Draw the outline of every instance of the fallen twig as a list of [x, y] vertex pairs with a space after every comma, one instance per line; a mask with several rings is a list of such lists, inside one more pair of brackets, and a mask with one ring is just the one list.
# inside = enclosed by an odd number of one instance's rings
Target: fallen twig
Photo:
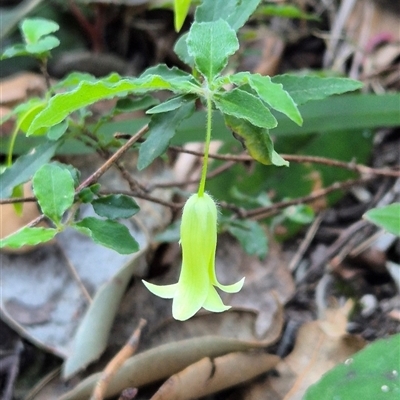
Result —
[[141, 319], [137, 327], [128, 341], [125, 345], [115, 356], [107, 365], [104, 370], [94, 389], [93, 393], [90, 400], [101, 400], [104, 398], [108, 386], [113, 377], [128, 358], [132, 356], [135, 352], [137, 348], [140, 339], [141, 331], [146, 324], [146, 320]]

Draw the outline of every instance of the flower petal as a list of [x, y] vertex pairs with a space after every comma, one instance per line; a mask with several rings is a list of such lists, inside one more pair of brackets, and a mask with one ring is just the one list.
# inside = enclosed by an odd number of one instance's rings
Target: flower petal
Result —
[[196, 194], [192, 195], [187, 201], [184, 207], [180, 231], [181, 235], [181, 243], [183, 255], [183, 262], [192, 266], [196, 264], [201, 260], [202, 263], [208, 264], [209, 260], [214, 259], [217, 240], [217, 209], [215, 204], [211, 197], [205, 192], [201, 198]]
[[186, 320], [193, 316], [202, 306], [206, 298], [208, 292], [208, 288], [210, 284], [208, 277], [206, 265], [205, 266], [201, 259], [198, 259], [196, 264], [187, 264], [183, 263], [182, 266], [177, 288], [173, 303], [172, 313], [174, 318], [178, 320]]
[[231, 308], [231, 306], [228, 306], [224, 305], [219, 295], [216, 290], [213, 286], [210, 286], [208, 294], [203, 306], [206, 310], [213, 312], [222, 312], [227, 310]]
[[240, 291], [243, 286], [245, 278], [242, 278], [241, 280], [233, 284], [228, 285], [224, 285], [220, 284], [216, 279], [213, 283], [213, 284], [223, 291], [227, 293], [236, 293]]
[[177, 291], [177, 288], [178, 284], [164, 285], [156, 285], [148, 282], [144, 280], [142, 280], [142, 281], [149, 291], [158, 296], [162, 298], [169, 299], [173, 299]]
[[215, 262], [214, 258], [209, 260], [208, 272], [212, 285], [216, 286], [217, 287], [223, 291], [227, 293], [236, 293], [240, 291], [244, 283], [244, 278], [243, 278], [239, 281], [233, 284], [227, 285], [220, 284], [216, 276], [215, 267]]

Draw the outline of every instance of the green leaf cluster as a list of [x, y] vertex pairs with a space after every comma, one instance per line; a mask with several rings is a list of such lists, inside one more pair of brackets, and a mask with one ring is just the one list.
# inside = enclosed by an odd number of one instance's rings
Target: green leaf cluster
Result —
[[[204, 0], [196, 10], [193, 23], [188, 33], [183, 34], [174, 47], [177, 55], [191, 69], [192, 74], [178, 68], [159, 65], [148, 69], [138, 77], [122, 77], [115, 73], [100, 79], [87, 74], [73, 73], [57, 84], [57, 94], [50, 90], [46, 99], [34, 99], [22, 105], [15, 111], [18, 122], [10, 144], [9, 165], [0, 177], [1, 197], [9, 197], [16, 193], [18, 186], [33, 177], [34, 191], [42, 211], [58, 231], [70, 226], [90, 236], [97, 242], [123, 252], [136, 249], [128, 234], [125, 244], [118, 246], [116, 239], [105, 239], [104, 231], [114, 238], [120, 238], [118, 230], [126, 232], [116, 219], [128, 217], [138, 209], [124, 197], [103, 197], [94, 189], [87, 188], [79, 193], [75, 192], [76, 183], [68, 169], [56, 164], [47, 164], [57, 149], [67, 138], [83, 140], [90, 146], [102, 149], [121, 145], [118, 140], [100, 135], [100, 127], [119, 113], [145, 108], [149, 117], [149, 132], [146, 139], [139, 147], [138, 169], [144, 169], [165, 152], [181, 124], [192, 116], [199, 102], [206, 104], [221, 114], [226, 126], [243, 142], [249, 153], [254, 159], [265, 165], [288, 166], [287, 162], [275, 151], [270, 131], [277, 126], [277, 113], [281, 113], [300, 127], [303, 122], [298, 105], [360, 88], [362, 83], [344, 78], [329, 78], [283, 75], [272, 78], [246, 72], [227, 74], [230, 59], [239, 49], [237, 33], [259, 5], [260, 0]], [[27, 19], [20, 26], [24, 42], [5, 51], [3, 58], [24, 55], [32, 55], [42, 60], [46, 59], [59, 41], [51, 34], [58, 30], [58, 24], [47, 20]], [[16, 135], [21, 131], [29, 136], [47, 135], [48, 143], [37, 147], [33, 153], [24, 155], [12, 166], [11, 155]], [[90, 134], [96, 139], [94, 144], [83, 132], [88, 129], [86, 119], [91, 114], [87, 107], [100, 100], [118, 98], [115, 108], [90, 129]], [[86, 219], [76, 222], [74, 213], [81, 203], [92, 203], [95, 212], [103, 219]], [[175, 3], [177, 29], [182, 25], [191, 1], [177, 1]], [[240, 232], [257, 232], [256, 224], [230, 228], [246, 248], [245, 237]], [[162, 90], [171, 92], [171, 97], [160, 105], [150, 94]], [[35, 239], [21, 239], [20, 244], [28, 244]], [[41, 229], [42, 241], [48, 240]]]
[[[42, 212], [50, 221], [54, 228], [25, 227], [10, 235], [0, 241], [0, 247], [18, 248], [25, 245], [34, 245], [52, 240], [55, 235], [68, 227], [71, 227], [91, 237], [94, 242], [115, 250], [122, 254], [133, 253], [139, 249], [138, 244], [130, 234], [128, 228], [115, 220], [122, 218], [129, 218], [139, 211], [139, 207], [132, 198], [122, 195], [111, 195], [96, 197], [99, 187], [87, 188], [80, 197], [91, 203], [96, 214], [104, 218], [87, 217], [79, 221], [75, 221], [73, 207], [75, 200], [75, 187], [74, 170], [59, 163], [48, 163], [43, 165], [34, 173], [32, 181], [33, 191]], [[42, 152], [47, 155], [50, 153]]]
[[[151, 119], [148, 139], [140, 148], [139, 169], [145, 168], [166, 150], [180, 123], [194, 112], [194, 102], [197, 98], [205, 102], [209, 99], [215, 108], [221, 112], [230, 128], [242, 138], [250, 154], [258, 161], [264, 164], [287, 165], [273, 150], [273, 144], [268, 131], [276, 127], [277, 122], [271, 110], [275, 110], [285, 115], [300, 126], [303, 122], [298, 108], [299, 104], [362, 87], [360, 83], [349, 79], [290, 76], [279, 76], [272, 79], [268, 77], [246, 72], [230, 75], [222, 75], [229, 62], [229, 58], [238, 50], [239, 46], [236, 32], [252, 14], [260, 0], [245, 1], [233, 0], [221, 1], [206, 0], [196, 9], [195, 20], [188, 33], [183, 35], [175, 47], [176, 54], [193, 69], [193, 74], [163, 65], [150, 68], [137, 78], [122, 78], [116, 74], [100, 79], [85, 79], [65, 92], [55, 95], [35, 117], [29, 127], [27, 135], [35, 134], [41, 129], [48, 129], [64, 121], [70, 114], [101, 100], [114, 97], [124, 98], [128, 95], [140, 95], [161, 90], [168, 90], [175, 94], [170, 99], [148, 111]], [[62, 136], [62, 131], [57, 131], [56, 137]], [[226, 89], [227, 85], [232, 86], [230, 90]]]
[[33, 56], [41, 59], [45, 59], [50, 55], [50, 51], [56, 47], [59, 46], [60, 42], [52, 33], [53, 33], [59, 30], [59, 25], [52, 21], [42, 18], [29, 18], [31, 19], [26, 19], [21, 23], [20, 28], [24, 42], [24, 43], [15, 45], [6, 49], [1, 56], [1, 59], [5, 59], [18, 56]]

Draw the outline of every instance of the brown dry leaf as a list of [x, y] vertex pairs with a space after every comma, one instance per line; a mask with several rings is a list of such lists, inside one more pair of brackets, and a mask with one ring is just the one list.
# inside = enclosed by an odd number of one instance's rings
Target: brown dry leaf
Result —
[[[283, 320], [283, 313], [281, 308], [274, 316], [273, 325], [261, 342], [254, 337], [255, 313], [243, 311], [231, 311], [219, 314], [197, 315], [185, 322], [173, 321], [152, 334], [148, 335], [144, 334], [142, 338], [146, 349], [150, 349], [139, 353], [127, 360], [112, 379], [105, 395], [109, 397], [120, 393], [125, 387], [139, 387], [165, 379], [206, 357], [213, 358], [235, 352], [267, 347], [274, 343], [280, 337]], [[101, 373], [97, 373], [89, 376], [73, 389], [60, 398], [63, 400], [86, 400], [92, 391]], [[64, 382], [58, 381], [58, 389], [61, 385], [66, 392], [67, 388]], [[43, 399], [40, 395], [37, 399]]]
[[223, 236], [219, 242], [219, 249], [217, 255], [217, 262], [219, 261], [217, 269], [218, 276], [221, 278], [221, 282], [226, 283], [237, 280], [244, 276], [246, 277], [242, 290], [238, 293], [231, 296], [224, 294], [223, 298], [226, 303], [235, 307], [248, 309], [256, 311], [258, 315], [255, 328], [257, 337], [262, 338], [267, 330], [270, 328], [273, 316], [278, 307], [276, 299], [278, 299], [280, 303], [285, 304], [291, 297], [294, 293], [295, 289], [293, 278], [288, 268], [288, 263], [287, 256], [283, 253], [279, 244], [269, 238], [269, 251], [267, 257], [261, 261], [256, 257], [247, 255], [235, 241], [235, 240], [227, 236]]
[[42, 95], [46, 90], [46, 86], [44, 77], [38, 74], [27, 72], [25, 72], [20, 74], [14, 75], [5, 79], [0, 81], [0, 91], [1, 95], [0, 104], [11, 107], [26, 100], [30, 97]]
[[204, 358], [196, 363], [191, 365], [179, 373], [172, 376], [164, 383], [150, 400], [188, 400], [202, 397], [236, 385], [242, 383], [270, 370], [280, 361], [278, 356], [257, 352], [236, 352], [214, 359]]
[[299, 330], [294, 350], [277, 365], [278, 377], [272, 377], [267, 381], [255, 385], [246, 392], [244, 399], [249, 400], [301, 400], [307, 388], [314, 383], [326, 372], [339, 363], [343, 362], [353, 354], [365, 346], [365, 341], [360, 337], [346, 333], [347, 317], [348, 313], [352, 307], [350, 300], [344, 307], [337, 309], [328, 309], [323, 319], [304, 324]]

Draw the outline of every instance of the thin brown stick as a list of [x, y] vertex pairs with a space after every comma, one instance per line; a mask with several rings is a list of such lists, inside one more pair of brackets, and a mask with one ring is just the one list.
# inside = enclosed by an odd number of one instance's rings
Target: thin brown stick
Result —
[[360, 174], [371, 175], [376, 175], [392, 177], [400, 177], [400, 171], [395, 170], [386, 168], [382, 169], [374, 168], [352, 162], [345, 162], [333, 159], [315, 156], [290, 155], [286, 154], [282, 154], [281, 156], [288, 161], [291, 161], [299, 163], [306, 163], [304, 162], [323, 164], [329, 166], [342, 168], [357, 172]]
[[36, 197], [32, 196], [30, 197], [23, 197], [25, 198], [17, 197], [4, 199], [0, 199], [0, 205], [11, 204], [18, 203], [35, 202], [37, 201]]
[[166, 207], [168, 207], [174, 210], [177, 210], [183, 207], [184, 203], [176, 203], [163, 200], [145, 193], [134, 191], [119, 190], [115, 191], [105, 190], [100, 192], [101, 195], [120, 194], [126, 195], [127, 196], [139, 198], [150, 201], [154, 203], [162, 205]]
[[149, 128], [148, 125], [145, 125], [133, 136], [123, 145], [96, 171], [83, 182], [80, 184], [76, 190], [77, 193], [84, 188], [89, 186], [94, 183], [112, 166], [114, 162], [120, 159], [125, 152], [147, 132]]
[[85, 298], [88, 305], [92, 304], [92, 298], [89, 293], [87, 289], [78, 272], [73, 264], [70, 259], [65, 252], [63, 247], [57, 242], [56, 241], [56, 245], [58, 249], [58, 250], [66, 263], [69, 271], [82, 293], [84, 298]]
[[355, 179], [349, 180], [342, 182], [337, 182], [325, 188], [315, 191], [309, 195], [294, 199], [285, 201], [278, 202], [270, 206], [257, 208], [248, 211], [242, 212], [241, 217], [244, 218], [250, 218], [258, 220], [266, 218], [272, 216], [280, 210], [289, 206], [312, 202], [313, 201], [330, 193], [339, 190], [341, 190], [364, 183], [370, 180], [372, 178], [361, 178], [359, 179]]
[[134, 354], [138, 346], [142, 329], [146, 325], [146, 321], [143, 319], [141, 319], [137, 327], [128, 341], [109, 363], [108, 363], [95, 387], [92, 395], [90, 400], [101, 400], [105, 397], [107, 388], [113, 377], [125, 361]]
[[115, 164], [116, 167], [120, 172], [123, 177], [128, 183], [129, 186], [131, 190], [135, 190], [146, 191], [146, 188], [138, 181], [131, 176], [131, 175], [120, 161], [116, 161]]
[[[400, 171], [386, 168], [380, 169], [370, 167], [352, 162], [345, 162], [338, 160], [315, 156], [280, 154], [285, 160], [300, 163], [315, 163], [329, 166], [342, 168], [357, 172], [361, 174], [372, 175], [377, 175], [393, 177], [400, 177]], [[209, 154], [209, 158], [228, 161], [244, 162], [255, 161], [252, 157], [246, 154], [235, 155], [229, 154]], [[177, 146], [170, 146], [169, 148], [174, 151], [190, 154], [201, 157], [204, 156], [202, 152], [190, 150]]]
[[45, 58], [41, 60], [40, 65], [40, 70], [45, 79], [46, 89], [49, 91], [51, 88], [51, 83], [50, 76], [48, 72], [47, 65], [47, 59]]
[[[146, 190], [150, 192], [156, 188], [182, 187], [191, 184], [196, 184], [200, 182], [200, 178], [196, 178], [191, 180], [181, 181], [176, 181], [157, 183], [149, 185], [148, 189]], [[237, 163], [231, 160], [221, 165], [213, 170], [207, 174], [207, 179], [211, 179], [219, 175], [229, 169]]]
[[289, 271], [294, 272], [296, 269], [300, 261], [309, 247], [323, 219], [323, 215], [324, 214], [320, 213], [308, 229], [306, 234], [300, 245], [297, 250], [296, 253], [291, 260], [288, 266]]
[[34, 227], [44, 220], [46, 218], [44, 214], [43, 214], [39, 216], [27, 224], [26, 226], [30, 228], [30, 227]]

